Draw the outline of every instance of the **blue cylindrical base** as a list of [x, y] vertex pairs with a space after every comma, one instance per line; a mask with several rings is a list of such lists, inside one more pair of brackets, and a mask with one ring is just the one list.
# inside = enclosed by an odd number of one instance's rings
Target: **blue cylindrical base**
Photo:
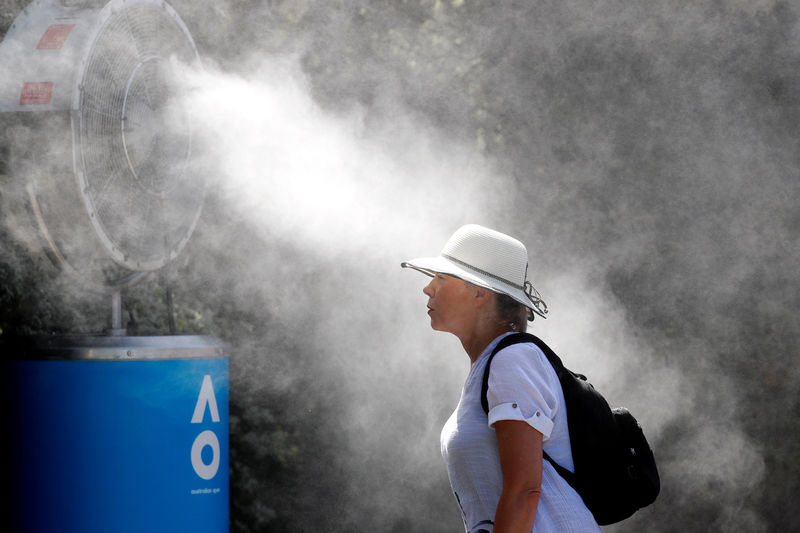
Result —
[[188, 531], [214, 533], [229, 531], [228, 390], [228, 361], [215, 341], [192, 337], [181, 343], [181, 337], [159, 338], [139, 338], [128, 344], [119, 337], [120, 349], [104, 360], [91, 357], [108, 353], [105, 339], [95, 347], [85, 343], [80, 350], [64, 351], [68, 359], [54, 358], [58, 350], [47, 352], [48, 359], [7, 359], [3, 362], [7, 386], [6, 408], [10, 411], [10, 472], [13, 530], [22, 532], [101, 533]]

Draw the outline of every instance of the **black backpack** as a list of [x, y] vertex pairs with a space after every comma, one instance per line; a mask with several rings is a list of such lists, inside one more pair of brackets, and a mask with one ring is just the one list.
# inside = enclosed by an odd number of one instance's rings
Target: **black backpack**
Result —
[[579, 494], [599, 525], [613, 524], [629, 517], [639, 509], [654, 502], [660, 490], [660, 480], [652, 451], [637, 420], [624, 408], [610, 408], [607, 402], [582, 375], [574, 373], [565, 368], [560, 359], [542, 340], [528, 333], [516, 333], [503, 338], [489, 356], [484, 372], [481, 398], [484, 411], [488, 414], [487, 396], [489, 372], [492, 359], [502, 349], [517, 343], [532, 342], [543, 351], [558, 376], [565, 398], [570, 439], [575, 472], [573, 473], [559, 465], [545, 452], [543, 456]]

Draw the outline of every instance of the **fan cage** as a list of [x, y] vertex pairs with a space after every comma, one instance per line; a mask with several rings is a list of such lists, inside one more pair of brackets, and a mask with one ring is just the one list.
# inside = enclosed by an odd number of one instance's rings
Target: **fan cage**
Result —
[[190, 121], [177, 94], [173, 68], [174, 62], [193, 63], [199, 58], [189, 32], [174, 11], [162, 2], [139, 1], [106, 6], [108, 17], [104, 20], [82, 64], [73, 109], [73, 127], [78, 126], [75, 135], [75, 168], [81, 195], [96, 233], [114, 261], [131, 270], [142, 271], [158, 269], [176, 257], [189, 239], [199, 217], [204, 191], [202, 173], [191, 172], [192, 131]]

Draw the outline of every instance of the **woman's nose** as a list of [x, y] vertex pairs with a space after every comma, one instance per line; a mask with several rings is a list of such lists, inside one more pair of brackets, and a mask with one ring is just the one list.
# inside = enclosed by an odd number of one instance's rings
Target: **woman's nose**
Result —
[[432, 288], [433, 280], [423, 288], [423, 292], [426, 296], [431, 297], [433, 296], [433, 290]]

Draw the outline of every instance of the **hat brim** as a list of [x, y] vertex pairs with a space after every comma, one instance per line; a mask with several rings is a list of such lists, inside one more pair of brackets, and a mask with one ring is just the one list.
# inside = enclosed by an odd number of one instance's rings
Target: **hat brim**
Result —
[[432, 277], [438, 273], [454, 276], [480, 287], [485, 288], [494, 292], [507, 295], [537, 314], [541, 314], [534, 306], [527, 294], [523, 290], [496, 278], [487, 276], [477, 271], [472, 271], [441, 256], [417, 258], [401, 263], [401, 267], [414, 269]]

